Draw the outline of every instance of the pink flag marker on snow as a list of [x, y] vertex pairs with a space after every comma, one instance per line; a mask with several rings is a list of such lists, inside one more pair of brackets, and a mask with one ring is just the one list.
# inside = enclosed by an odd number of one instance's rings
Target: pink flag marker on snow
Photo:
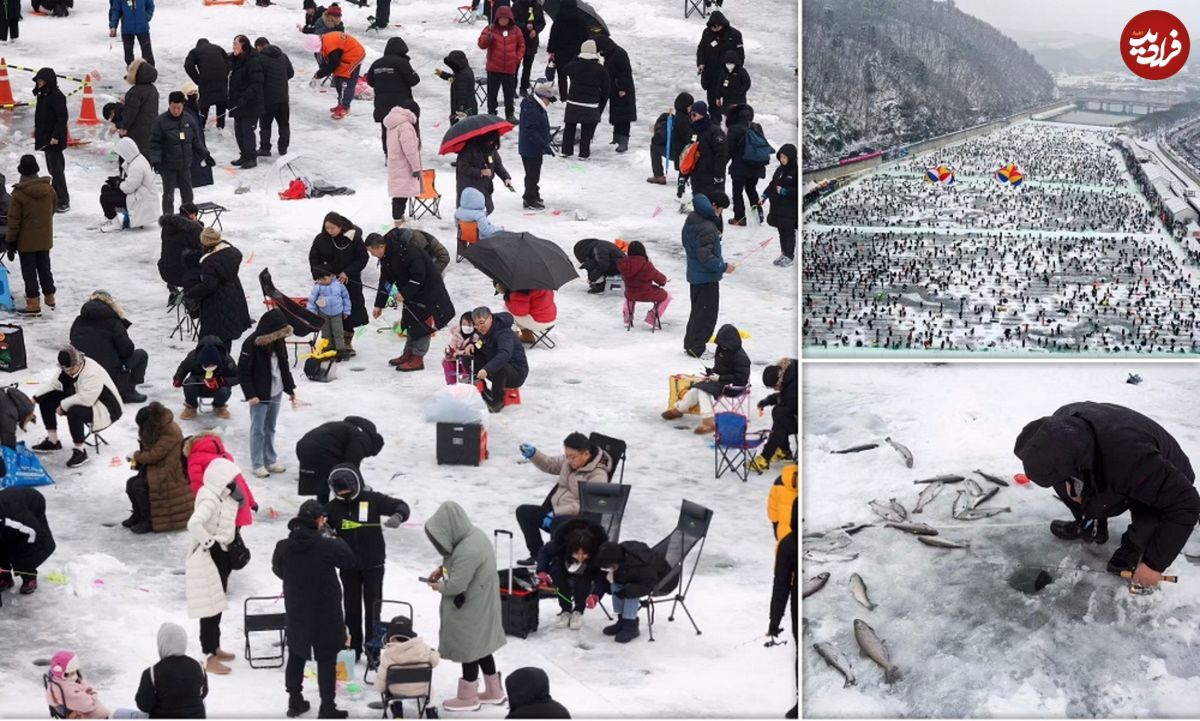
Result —
[[651, 217], [654, 218], [658, 216], [658, 215], [662, 213], [662, 208], [660, 207], [655, 207]]

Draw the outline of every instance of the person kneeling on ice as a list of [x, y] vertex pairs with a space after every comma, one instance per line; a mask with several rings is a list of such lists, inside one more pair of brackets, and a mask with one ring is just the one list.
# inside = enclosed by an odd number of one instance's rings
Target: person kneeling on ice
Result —
[[663, 576], [670, 572], [670, 566], [663, 556], [656, 554], [647, 544], [637, 541], [626, 541], [619, 543], [610, 542], [601, 545], [597, 553], [597, 563], [604, 573], [610, 585], [617, 622], [602, 629], [605, 635], [614, 636], [617, 643], [627, 643], [640, 635], [638, 614], [640, 609], [640, 599], [648, 595]]
[[1072, 521], [1052, 521], [1050, 530], [1057, 538], [1105, 543], [1108, 538], [1107, 519], [1130, 511], [1132, 520], [1106, 567], [1111, 574], [1132, 571], [1132, 583], [1144, 587], [1157, 587], [1164, 572], [1181, 552], [1200, 518], [1200, 496], [1194, 487], [1195, 475], [1188, 458], [1174, 438], [1154, 420], [1128, 408], [1108, 403], [1080, 402], [1061, 407], [1051, 415], [1027, 423], [1016, 440], [1013, 453], [1023, 462], [1025, 474], [1037, 485], [1052, 489], [1073, 515]]
[[339, 538], [328, 525], [326, 512], [319, 502], [309, 498], [301, 505], [296, 517], [288, 522], [289, 536], [277, 543], [272, 560], [272, 571], [283, 583], [283, 595], [287, 621], [288, 660], [285, 671], [286, 690], [289, 698], [287, 717], [297, 717], [312, 708], [302, 692], [305, 664], [311, 655], [317, 666], [317, 680], [321, 702], [319, 718], [347, 718], [349, 712], [336, 708], [336, 657], [345, 640], [342, 612], [342, 595], [335, 570], [353, 568], [356, 564], [354, 553], [343, 539]]
[[364, 639], [380, 619], [378, 602], [383, 598], [382, 593], [387, 550], [382, 527], [397, 529], [411, 516], [409, 506], [402, 500], [374, 491], [367, 487], [357, 465], [343, 463], [334, 467], [328, 476], [328, 484], [335, 497], [325, 507], [330, 527], [353, 551], [356, 561], [352, 566], [342, 567], [340, 574], [344, 595], [345, 618], [356, 660], [360, 658], [364, 649]]
[[37, 590], [38, 567], [51, 556], [57, 548], [45, 514], [46, 508], [45, 498], [36, 488], [18, 487], [0, 490], [0, 591], [11, 589], [15, 584], [13, 576], [17, 574], [22, 580], [20, 595], [29, 595]]
[[[46, 703], [53, 708], [61, 707], [66, 713], [66, 719], [103, 719], [110, 718], [110, 712], [100, 699], [94, 687], [84, 682], [79, 667], [78, 655], [70, 651], [63, 650], [58, 652], [51, 658], [46, 689]], [[118, 709], [111, 718], [133, 718], [144, 717], [143, 714], [126, 709]]]
[[123, 407], [116, 385], [101, 365], [69, 344], [60, 350], [57, 357], [59, 372], [47, 386], [46, 390], [35, 396], [48, 437], [31, 448], [37, 453], [49, 453], [63, 449], [57, 433], [58, 415], [66, 417], [74, 447], [66, 466], [74, 469], [90, 460], [84, 444], [89, 432], [102, 432], [122, 417]]
[[[389, 623], [390, 633], [380, 654], [377, 674], [374, 681], [374, 689], [382, 694], [385, 690], [393, 695], [411, 697], [426, 695], [427, 688], [423, 683], [394, 683], [389, 685], [386, 680], [387, 670], [392, 665], [406, 666], [418, 664], [428, 664], [432, 667], [436, 667], [441, 659], [440, 655], [418, 636], [413, 628], [412, 619], [404, 616], [396, 616]], [[404, 714], [398, 713], [401, 702], [397, 701], [393, 703], [393, 718], [402, 718]]]
[[644, 245], [641, 241], [634, 241], [629, 244], [627, 256], [618, 259], [616, 264], [622, 278], [626, 303], [623, 312], [625, 324], [630, 326], [635, 302], [649, 302], [653, 304], [653, 309], [647, 313], [644, 322], [653, 328], [660, 324], [663, 316], [671, 301], [671, 297], [664, 287], [670, 280], [660, 272], [648, 258]]
[[340, 421], [329, 421], [306, 432], [296, 444], [296, 456], [300, 467], [297, 493], [302, 496], [315, 496], [323, 505], [329, 502], [330, 494], [329, 477], [334, 468], [344, 463], [359, 468], [366, 458], [379, 455], [385, 442], [372, 421], [358, 416], [348, 416]]
[[590, 482], [609, 482], [613, 465], [611, 456], [581, 433], [572, 431], [563, 441], [564, 452], [561, 456], [551, 457], [538, 451], [531, 443], [521, 443], [520, 450], [523, 457], [530, 460], [541, 471], [558, 476], [558, 481], [541, 505], [526, 504], [518, 506], [515, 511], [516, 519], [524, 537], [530, 556], [517, 564], [524, 566], [534, 565], [544, 544], [541, 537], [542, 529], [554, 534], [560, 525], [580, 514], [580, 484]]
[[206, 718], [204, 699], [208, 694], [207, 676], [198, 661], [187, 655], [187, 634], [184, 628], [174, 623], [162, 623], [157, 633], [157, 647], [160, 660], [152, 666], [143, 671], [135, 699], [138, 708], [152, 718]]
[[582, 629], [584, 609], [593, 609], [608, 587], [596, 558], [597, 549], [609, 540], [603, 528], [587, 518], [577, 517], [561, 524], [554, 532], [552, 540], [540, 549], [537, 559], [537, 576], [541, 587], [553, 588], [559, 602], [558, 627], [578, 631]]
[[509, 699], [509, 714], [504, 718], [513, 719], [549, 718], [564, 719], [571, 718], [569, 711], [551, 696], [548, 676], [542, 669], [535, 667], [522, 667], [511, 673], [505, 680], [505, 684]]
[[597, 294], [605, 292], [607, 285], [607, 277], [620, 275], [619, 262], [628, 256], [615, 243], [593, 238], [582, 239], [574, 245], [573, 252], [576, 258], [582, 264], [578, 267], [587, 271], [589, 287], [588, 293]]
[[191, 351], [179, 365], [173, 378], [173, 387], [183, 389], [185, 404], [179, 420], [191, 420], [197, 416], [201, 397], [211, 399], [213, 403], [213, 414], [222, 420], [232, 417], [227, 405], [232, 393], [232, 387], [237, 386], [239, 382], [237, 365], [219, 337], [211, 335], [201, 338], [196, 348]]
[[738, 396], [749, 383], [751, 362], [742, 346], [741, 336], [737, 328], [731, 324], [724, 324], [716, 334], [717, 346], [712, 368], [706, 368], [704, 380], [695, 384], [670, 408], [662, 413], [661, 417], [666, 420], [680, 419], [687, 410], [698, 404], [700, 408], [702, 420], [694, 432], [698, 435], [711, 434], [715, 428], [713, 400], [716, 396]]

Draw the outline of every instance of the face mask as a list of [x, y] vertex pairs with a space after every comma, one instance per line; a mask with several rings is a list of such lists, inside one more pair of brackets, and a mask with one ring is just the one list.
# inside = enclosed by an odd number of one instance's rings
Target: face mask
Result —
[[732, 64], [726, 64], [726, 67], [728, 72], [732, 72], [734, 70], [736, 66]]
[[583, 568], [584, 564], [576, 560], [572, 559], [568, 565], [567, 570], [569, 574], [577, 574], [581, 572]]
[[474, 328], [471, 326], [467, 326], [463, 325], [460, 329], [463, 336], [467, 336], [474, 333]]

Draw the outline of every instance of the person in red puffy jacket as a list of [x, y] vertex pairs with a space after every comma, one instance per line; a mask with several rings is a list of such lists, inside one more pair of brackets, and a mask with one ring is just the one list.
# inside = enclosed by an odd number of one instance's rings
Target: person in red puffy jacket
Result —
[[514, 317], [514, 323], [520, 330], [521, 342], [531, 343], [535, 341], [534, 331], [543, 331], [553, 326], [557, 318], [557, 308], [555, 302], [555, 291], [546, 289], [524, 290], [510, 291], [499, 283], [495, 283], [496, 290], [504, 296], [506, 309]]
[[622, 277], [626, 302], [623, 313], [625, 324], [630, 325], [635, 302], [650, 302], [654, 304], [652, 308], [643, 321], [652, 327], [657, 326], [656, 319], [660, 322], [671, 300], [671, 295], [662, 287], [670, 280], [659, 271], [648, 258], [643, 243], [639, 241], [632, 241], [629, 245], [626, 257], [617, 261], [617, 267]]
[[[219, 434], [209, 431], [203, 431], [186, 439], [183, 446], [183, 453], [186, 459], [188, 477], [193, 494], [197, 493], [203, 484], [204, 472], [212, 461], [219, 458], [235, 462], [233, 457], [226, 449]], [[237, 486], [245, 501], [239, 508], [234, 525], [238, 528], [250, 525], [253, 521], [252, 514], [258, 510], [258, 506], [243, 475], [239, 473], [236, 477]]]
[[505, 117], [510, 123], [515, 123], [514, 104], [515, 100], [517, 75], [523, 61], [525, 50], [525, 41], [522, 32], [515, 24], [511, 8], [507, 6], [496, 8], [492, 24], [481, 32], [478, 42], [479, 48], [487, 50], [486, 70], [487, 74], [487, 112], [493, 115], [497, 114], [498, 92], [502, 87], [504, 93]]

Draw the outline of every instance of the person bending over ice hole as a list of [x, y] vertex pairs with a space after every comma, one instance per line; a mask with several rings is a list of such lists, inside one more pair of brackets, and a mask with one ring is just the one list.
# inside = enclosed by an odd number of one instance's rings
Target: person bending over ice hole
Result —
[[580, 482], [609, 482], [613, 461], [607, 452], [594, 445], [583, 433], [573, 432], [564, 439], [564, 452], [562, 456], [551, 457], [538, 451], [532, 444], [524, 443], [520, 446], [521, 454], [543, 472], [558, 476], [558, 481], [541, 505], [519, 505], [516, 510], [516, 518], [531, 556], [517, 563], [523, 566], [534, 566], [543, 545], [541, 530], [554, 534], [562, 524], [577, 516], [580, 511]]
[[302, 496], [315, 496], [323, 505], [329, 502], [329, 487], [328, 480], [333, 469], [342, 464], [349, 464], [358, 468], [367, 457], [378, 456], [384, 445], [384, 440], [370, 420], [356, 416], [347, 416], [344, 420], [327, 422], [305, 433], [296, 446], [296, 456], [300, 466], [298, 488], [298, 494]]
[[1025, 473], [1036, 485], [1052, 489], [1074, 517], [1069, 521], [1052, 521], [1050, 530], [1057, 538], [1102, 544], [1108, 541], [1107, 519], [1130, 511], [1132, 520], [1106, 567], [1110, 574], [1133, 570], [1132, 583], [1144, 587], [1157, 587], [1164, 572], [1180, 553], [1200, 518], [1200, 497], [1194, 487], [1195, 475], [1188, 458], [1174, 438], [1156, 422], [1137, 412], [1115, 404], [1082, 402], [1062, 406], [1051, 415], [1027, 423], [1015, 441], [1014, 454], [1023, 462]]
[[160, 660], [152, 666], [143, 671], [135, 699], [138, 708], [152, 718], [206, 718], [204, 699], [208, 694], [207, 676], [198, 661], [187, 655], [187, 633], [182, 626], [168, 622], [161, 625], [157, 633], [157, 648]]
[[57, 433], [57, 416], [66, 416], [74, 448], [66, 466], [70, 468], [78, 467], [90, 460], [84, 446], [89, 424], [93, 432], [103, 431], [121, 418], [123, 408], [119, 393], [111, 378], [101, 365], [69, 344], [60, 350], [57, 357], [59, 372], [44, 391], [34, 397], [47, 431], [47, 438], [31, 448], [37, 453], [49, 453], [63, 449]]
[[793, 452], [790, 446], [790, 437], [798, 432], [798, 371], [796, 359], [783, 358], [764, 369], [762, 376], [763, 385], [776, 391], [758, 402], [757, 406], [761, 414], [764, 409], [772, 406], [772, 428], [767, 440], [762, 447], [760, 454], [751, 461], [751, 467], [760, 473], [768, 469], [771, 461], [778, 460], [793, 462]]
[[371, 317], [379, 319], [389, 299], [388, 288], [393, 284], [397, 290], [396, 297], [407, 325], [407, 335], [403, 355], [388, 362], [398, 371], [407, 372], [424, 370], [423, 358], [428, 351], [431, 337], [435, 331], [445, 327], [455, 316], [454, 306], [430, 255], [412, 242], [413, 234], [402, 229], [393, 229], [386, 237], [374, 233], [367, 237], [368, 252], [380, 261], [380, 283]]
[[194, 499], [181, 457], [183, 438], [182, 431], [175, 422], [171, 411], [155, 401], [136, 413], [139, 449], [130, 459], [130, 467], [138, 473], [127, 481], [126, 492], [132, 507], [131, 515], [121, 525], [136, 534], [173, 531], [185, 528], [194, 510]]
[[[508, 313], [493, 314], [487, 306], [481, 306], [472, 311], [476, 337], [474, 354], [476, 358], [476, 381], [484, 385], [481, 394], [491, 413], [503, 412], [507, 389], [521, 387], [527, 379], [529, 370], [525, 350], [513, 328], [513, 316]], [[491, 382], [490, 390], [486, 384], [490, 378]]]
[[705, 368], [705, 376], [703, 381], [693, 384], [675, 405], [662, 413], [662, 419], [675, 420], [681, 418], [688, 409], [699, 404], [702, 420], [693, 433], [698, 435], [711, 434], [715, 428], [713, 399], [718, 396], [734, 397], [741, 394], [743, 388], [749, 383], [751, 362], [743, 348], [740, 334], [737, 328], [731, 324], [725, 324], [716, 333], [717, 346], [712, 368]]
[[324, 506], [332, 529], [350, 547], [355, 556], [355, 564], [341, 568], [340, 574], [344, 597], [345, 618], [356, 660], [362, 657], [365, 635], [371, 633], [379, 620], [377, 602], [381, 600], [385, 569], [386, 547], [382, 527], [397, 528], [410, 517], [409, 506], [403, 501], [369, 489], [365, 484], [358, 468], [354, 464], [343, 463], [334, 467], [327, 479], [334, 498]]
[[223, 342], [217, 336], [205, 336], [178, 366], [173, 379], [173, 387], [183, 389], [185, 406], [180, 416], [180, 420], [191, 420], [197, 416], [201, 397], [211, 399], [213, 403], [213, 414], [222, 419], [229, 419], [231, 415], [227, 405], [232, 393], [232, 387], [239, 384], [236, 362], [227, 351]]
[[614, 612], [618, 617], [616, 622], [602, 629], [605, 635], [613, 636], [616, 643], [627, 643], [640, 636], [638, 615], [640, 608], [640, 598], [648, 595], [661, 578], [671, 570], [664, 557], [655, 554], [649, 546], [639, 541], [627, 541], [619, 543], [608, 542], [600, 546], [597, 552], [597, 563], [608, 581], [613, 598]]
[[72, 324], [70, 334], [70, 343], [82, 353], [102, 366], [117, 386], [123, 403], [130, 404], [144, 403], [148, 398], [136, 390], [136, 386], [144, 382], [149, 358], [146, 350], [135, 348], [127, 329], [132, 325], [119, 303], [105, 290], [95, 290], [83, 305], [79, 315]]
[[538, 552], [537, 571], [539, 586], [553, 588], [559, 603], [558, 627], [578, 631], [582, 629], [584, 609], [593, 609], [607, 589], [607, 583], [596, 558], [596, 553], [601, 544], [607, 542], [607, 535], [601, 526], [585, 518], [574, 518], [563, 523], [554, 531], [552, 540]]
[[0, 488], [0, 591], [9, 590], [15, 585], [14, 575], [22, 579], [20, 595], [29, 595], [37, 590], [38, 569], [55, 551], [56, 545], [45, 514], [46, 508], [45, 498], [34, 487]]

